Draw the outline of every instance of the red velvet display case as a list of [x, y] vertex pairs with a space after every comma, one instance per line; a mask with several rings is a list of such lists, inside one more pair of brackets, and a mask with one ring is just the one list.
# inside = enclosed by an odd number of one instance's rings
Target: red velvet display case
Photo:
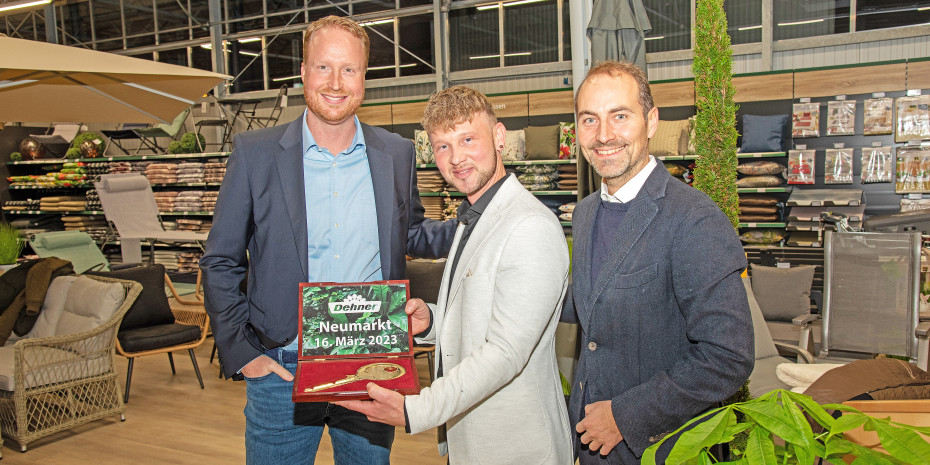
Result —
[[413, 338], [409, 331], [411, 318], [403, 311], [409, 296], [409, 282], [404, 280], [361, 283], [301, 283], [300, 288], [299, 329], [300, 347], [292, 396], [293, 402], [325, 402], [341, 400], [369, 399], [366, 387], [369, 381], [406, 395], [419, 393], [419, 378], [413, 356]]

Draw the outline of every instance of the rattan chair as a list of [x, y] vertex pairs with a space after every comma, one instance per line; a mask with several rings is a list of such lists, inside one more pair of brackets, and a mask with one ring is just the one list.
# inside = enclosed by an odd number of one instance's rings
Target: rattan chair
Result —
[[[25, 452], [28, 444], [40, 438], [96, 420], [117, 414], [124, 420], [125, 405], [121, 398], [114, 361], [114, 348], [117, 330], [124, 315], [140, 294], [142, 286], [136, 282], [91, 276], [85, 278], [105, 283], [119, 283], [124, 291], [122, 302], [116, 310], [105, 322], [94, 328], [84, 332], [47, 337], [32, 337], [21, 339], [12, 344], [13, 391], [0, 390], [0, 423], [3, 435], [12, 439], [20, 445], [20, 449]], [[83, 277], [63, 277], [58, 279], [86, 279]]]

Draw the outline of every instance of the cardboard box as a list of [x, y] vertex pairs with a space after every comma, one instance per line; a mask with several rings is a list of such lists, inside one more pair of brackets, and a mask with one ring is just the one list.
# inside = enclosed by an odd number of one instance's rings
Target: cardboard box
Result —
[[299, 331], [300, 345], [297, 370], [292, 395], [293, 402], [326, 402], [340, 400], [369, 399], [366, 388], [368, 382], [374, 382], [381, 386], [407, 395], [419, 393], [419, 378], [413, 358], [413, 338], [409, 331], [411, 318], [403, 311], [409, 296], [409, 282], [405, 280], [361, 283], [301, 283], [300, 288]]

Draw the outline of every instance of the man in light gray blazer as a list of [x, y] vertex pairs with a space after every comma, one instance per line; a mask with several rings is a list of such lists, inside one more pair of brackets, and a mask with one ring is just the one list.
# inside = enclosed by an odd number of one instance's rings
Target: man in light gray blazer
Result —
[[[659, 119], [644, 72], [630, 63], [606, 62], [591, 69], [576, 94], [577, 139], [587, 160], [603, 178], [602, 189], [579, 202], [573, 213], [573, 283], [566, 298], [562, 321], [581, 324], [581, 354], [574, 378], [569, 408], [580, 464], [637, 464], [647, 447], [736, 392], [752, 370], [754, 358], [753, 331], [747, 298], [740, 276], [746, 265], [745, 255], [731, 223], [708, 196], [671, 177], [663, 164], [648, 154], [648, 141], [655, 133]], [[674, 440], [664, 442], [657, 457], [661, 464]]]
[[[433, 95], [425, 111], [423, 125], [429, 134], [437, 165], [445, 179], [468, 197], [458, 212], [460, 221], [443, 276], [437, 304], [432, 309], [416, 298], [406, 308], [413, 318], [412, 332], [421, 332], [419, 340], [437, 344], [436, 380], [419, 394], [405, 397], [370, 383], [367, 390], [374, 401], [352, 401], [339, 404], [366, 414], [372, 420], [405, 427], [415, 434], [440, 425], [447, 426], [447, 448], [451, 464], [571, 464], [573, 460], [568, 419], [555, 357], [554, 335], [566, 286], [569, 262], [565, 238], [557, 218], [513, 177], [505, 173], [501, 157], [506, 130], [496, 119], [490, 102], [479, 92], [458, 85]], [[446, 444], [439, 444], [444, 454]]]

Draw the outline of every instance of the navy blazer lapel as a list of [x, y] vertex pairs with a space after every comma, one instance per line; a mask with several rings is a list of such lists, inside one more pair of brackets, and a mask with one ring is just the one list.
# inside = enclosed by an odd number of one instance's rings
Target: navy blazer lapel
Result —
[[305, 278], [309, 276], [307, 246], [307, 220], [304, 181], [304, 173], [302, 147], [302, 124], [306, 124], [302, 116], [289, 124], [279, 142], [282, 150], [275, 158], [285, 205], [289, 215], [290, 224], [295, 242], [296, 252], [301, 264]]
[[[599, 192], [595, 192], [578, 203], [572, 214], [572, 234], [579, 240], [573, 240], [573, 255], [572, 278], [573, 296], [589, 296], [592, 285], [590, 278], [591, 274], [591, 245], [594, 238], [593, 232], [597, 209], [600, 201]], [[579, 322], [591, 312], [589, 305], [594, 301], [584, 298], [577, 298], [574, 303]]]
[[395, 179], [393, 161], [391, 155], [385, 151], [385, 143], [367, 124], [361, 124], [365, 141], [374, 194], [382, 272], [383, 279], [388, 279], [391, 274], [391, 246], [392, 224], [395, 200], [394, 189]]
[[[669, 174], [660, 162], [653, 170], [638, 194], [631, 202], [630, 207], [620, 226], [617, 236], [611, 244], [607, 259], [596, 281], [592, 285], [587, 303], [593, 304], [605, 289], [629, 252], [651, 224], [658, 214], [658, 205], [656, 200], [664, 196]], [[592, 235], [588, 237], [588, 242], [593, 243], [593, 227]], [[587, 315], [590, 320], [592, 311]], [[590, 269], [590, 260], [588, 265]]]

